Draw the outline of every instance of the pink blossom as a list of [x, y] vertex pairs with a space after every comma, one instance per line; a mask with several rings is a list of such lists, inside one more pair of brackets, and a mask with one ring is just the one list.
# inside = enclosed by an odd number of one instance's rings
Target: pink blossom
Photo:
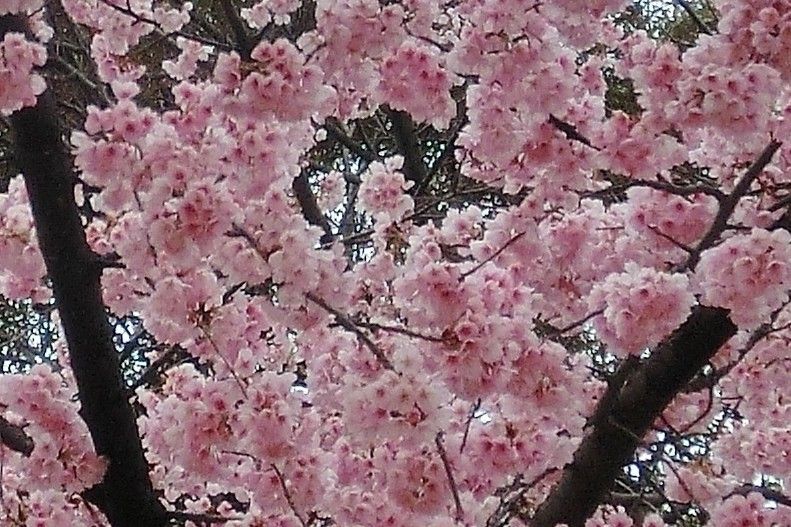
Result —
[[[34, 67], [43, 66], [46, 61], [46, 51], [44, 47], [37, 43], [29, 41], [21, 33], [6, 33], [0, 45], [0, 113], [7, 115], [25, 106], [31, 106], [35, 104], [37, 96], [41, 94], [46, 88], [43, 77], [33, 72]], [[6, 8], [11, 9], [12, 5]]]
[[366, 173], [362, 175], [363, 182], [360, 188], [360, 202], [364, 210], [370, 213], [380, 221], [388, 222], [397, 221], [404, 217], [413, 207], [413, 200], [405, 191], [412, 187], [412, 182], [407, 183], [402, 173], [398, 171], [403, 163], [403, 159], [396, 157], [388, 160], [384, 163], [375, 162], [370, 165]]
[[740, 234], [729, 238], [719, 245], [704, 252], [696, 269], [695, 279], [703, 304], [725, 307], [731, 310], [731, 317], [740, 327], [753, 328], [768, 320], [770, 314], [787, 300], [791, 281], [791, 234], [783, 230], [770, 231], [755, 228], [748, 234]]
[[603, 341], [612, 347], [612, 351], [618, 354], [639, 354], [646, 348], [658, 343], [686, 319], [695, 303], [695, 299], [690, 290], [689, 282], [685, 275], [661, 273], [648, 268], [641, 268], [635, 264], [629, 262], [622, 273], [613, 273], [600, 284], [594, 287], [589, 298], [589, 307], [592, 311], [603, 309], [602, 315], [594, 319], [594, 325], [600, 333]]
[[[427, 48], [405, 44], [393, 55], [385, 59], [381, 67], [382, 80], [379, 89], [381, 100], [395, 109], [407, 111], [417, 121], [429, 121], [437, 128], [446, 128], [451, 118], [455, 115], [455, 106], [449, 92], [453, 80], [446, 70], [442, 69], [438, 61]], [[424, 95], [419, 99], [409, 96], [415, 88]]]

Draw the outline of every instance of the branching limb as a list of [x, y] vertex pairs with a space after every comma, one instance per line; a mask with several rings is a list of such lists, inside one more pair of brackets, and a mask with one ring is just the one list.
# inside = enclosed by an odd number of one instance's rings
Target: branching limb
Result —
[[562, 478], [531, 518], [523, 518], [532, 527], [553, 527], [561, 522], [571, 527], [581, 527], [606, 496], [622, 467], [631, 457], [650, 426], [674, 397], [736, 331], [735, 325], [729, 319], [725, 309], [698, 306], [685, 323], [653, 351], [651, 356], [632, 370], [622, 382], [608, 387], [590, 423], [592, 429], [579, 446], [571, 463], [564, 468]]
[[369, 163], [382, 160], [377, 153], [369, 151], [361, 147], [358, 142], [355, 141], [350, 137], [346, 133], [341, 127], [340, 123], [336, 120], [331, 118], [325, 123], [324, 127], [330, 137], [347, 148], [353, 153]]
[[689, 3], [685, 0], [674, 0], [690, 17], [701, 32], [711, 36], [714, 33], [702, 19], [698, 15]]
[[772, 140], [739, 180], [731, 193], [721, 200], [718, 212], [710, 228], [698, 245], [689, 256], [683, 268], [694, 269], [700, 259], [701, 253], [714, 245], [722, 233], [727, 227], [728, 221], [742, 197], [749, 191], [752, 184], [770, 162], [782, 143]]
[[302, 210], [303, 215], [310, 224], [320, 227], [324, 232], [327, 237], [331, 240], [333, 236], [333, 233], [328, 220], [318, 205], [315, 195], [312, 190], [308, 178], [307, 173], [303, 170], [301, 174], [294, 179], [292, 186], [295, 196]]

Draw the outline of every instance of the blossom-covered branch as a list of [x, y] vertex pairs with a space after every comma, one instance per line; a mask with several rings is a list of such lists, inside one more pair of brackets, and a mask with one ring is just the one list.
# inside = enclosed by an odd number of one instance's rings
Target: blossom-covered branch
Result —
[[698, 307], [684, 324], [665, 342], [660, 345], [646, 362], [631, 373], [622, 384], [615, 386], [612, 400], [606, 395], [601, 399], [610, 401], [610, 406], [593, 425], [593, 429], [576, 451], [572, 462], [564, 468], [562, 478], [532, 517], [524, 519], [533, 527], [552, 527], [561, 523], [574, 527], [582, 527], [589, 516], [607, 493], [620, 469], [632, 455], [639, 441], [656, 418], [678, 392], [736, 331], [725, 309]]

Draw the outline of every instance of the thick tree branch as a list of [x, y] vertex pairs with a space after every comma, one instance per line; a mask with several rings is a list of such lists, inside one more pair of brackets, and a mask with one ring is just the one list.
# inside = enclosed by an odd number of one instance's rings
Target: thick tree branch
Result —
[[398, 150], [402, 155], [404, 159], [403, 168], [403, 172], [407, 180], [414, 182], [416, 187], [420, 187], [425, 180], [428, 174], [428, 170], [422, 156], [415, 129], [411, 116], [406, 112], [398, 110], [389, 110], [388, 114], [391, 120], [393, 136]]
[[32, 438], [26, 433], [22, 427], [13, 424], [0, 415], [0, 443], [10, 449], [20, 453], [26, 457], [30, 456], [35, 446]]
[[346, 147], [353, 153], [369, 163], [381, 160], [380, 156], [376, 153], [362, 148], [357, 142], [347, 135], [337, 120], [333, 118], [328, 118], [324, 126], [327, 132], [329, 137]]
[[310, 186], [307, 174], [304, 170], [293, 181], [292, 188], [295, 196], [301, 208], [304, 218], [312, 225], [318, 226], [323, 230], [325, 234], [322, 238], [322, 243], [332, 240], [333, 234], [329, 222], [319, 207], [314, 194]]
[[245, 24], [232, 0], [219, 0], [224, 14], [234, 34], [236, 40], [236, 44], [242, 60], [249, 60], [254, 46], [249, 35]]
[[[102, 300], [100, 285], [100, 270], [87, 243], [74, 197], [72, 165], [63, 144], [52, 91], [48, 90], [40, 97], [36, 106], [23, 109], [11, 115], [10, 120], [14, 137], [15, 159], [23, 174], [35, 222], [39, 243], [52, 285], [69, 351], [70, 362], [76, 379], [81, 407], [80, 413], [88, 427], [97, 453], [108, 458], [109, 466], [102, 482], [86, 492], [86, 497], [103, 511], [113, 527], [165, 526], [167, 518], [165, 509], [156, 498], [136, 426], [134, 413], [123, 388], [117, 354], [112, 343], [112, 333]], [[26, 22], [20, 16], [0, 16], [0, 38], [10, 31], [27, 32]]]
[[701, 32], [711, 36], [714, 32], [708, 26], [697, 14], [690, 4], [685, 0], [674, 0], [690, 17]]
[[553, 527], [560, 522], [572, 527], [581, 527], [606, 496], [622, 466], [630, 459], [640, 440], [671, 400], [731, 336], [735, 334], [737, 329], [724, 309], [699, 306], [682, 326], [653, 352], [650, 358], [628, 375], [621, 387], [613, 385], [602, 400], [609, 400], [609, 408], [599, 416], [593, 424], [593, 430], [584, 438], [571, 463], [564, 468], [562, 478], [536, 512], [532, 519], [523, 518], [532, 527]]
[[786, 303], [772, 313], [770, 322], [764, 324], [752, 332], [744, 346], [739, 351], [734, 359], [722, 366], [713, 369], [710, 373], [693, 378], [684, 389], [684, 393], [692, 393], [707, 389], [711, 389], [723, 378], [729, 374], [737, 365], [741, 363], [753, 348], [765, 338], [774, 333], [787, 328], [787, 326], [783, 326], [776, 328], [773, 326], [779, 315], [788, 303]]

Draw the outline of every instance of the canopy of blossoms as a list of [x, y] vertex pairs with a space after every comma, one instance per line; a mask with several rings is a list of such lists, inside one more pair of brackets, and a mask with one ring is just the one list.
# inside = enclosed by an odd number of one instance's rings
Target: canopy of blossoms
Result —
[[[0, 292], [7, 297], [54, 304], [63, 327], [59, 365], [0, 375], [0, 524], [27, 527], [208, 525], [301, 527], [602, 526], [791, 526], [791, 397], [788, 379], [791, 350], [791, 0], [717, 0], [714, 22], [694, 16], [698, 37], [686, 47], [614, 23], [626, 0], [402, 0], [276, 0], [208, 5], [147, 0], [0, 0], [0, 104], [20, 174], [0, 197]], [[59, 23], [82, 35], [90, 58], [82, 74], [100, 96], [73, 126], [58, 121], [58, 88], [47, 76], [64, 36]], [[123, 383], [104, 308], [117, 316], [136, 315], [160, 345], [145, 358], [152, 364], [184, 356], [129, 392]], [[354, 173], [334, 165], [316, 181], [303, 178], [315, 148], [332, 140], [342, 145]], [[453, 165], [456, 180], [498, 196], [495, 200], [459, 199], [459, 185], [429, 200], [441, 162]], [[348, 130], [385, 112], [393, 118], [382, 130], [397, 135], [393, 149], [373, 147]], [[672, 435], [707, 434], [693, 464], [655, 447]], [[651, 495], [628, 488], [629, 469], [650, 458], [658, 479]], [[609, 106], [610, 75], [630, 80], [637, 112]], [[597, 356], [568, 343], [587, 334], [599, 345]], [[163, 40], [171, 52], [151, 58], [142, 51]], [[358, 229], [342, 229], [351, 202]], [[202, 36], [201, 24], [223, 28], [218, 37]], [[443, 141], [413, 141], [428, 129]], [[679, 2], [694, 12], [709, 2]], [[167, 95], [151, 98], [152, 81]]]

